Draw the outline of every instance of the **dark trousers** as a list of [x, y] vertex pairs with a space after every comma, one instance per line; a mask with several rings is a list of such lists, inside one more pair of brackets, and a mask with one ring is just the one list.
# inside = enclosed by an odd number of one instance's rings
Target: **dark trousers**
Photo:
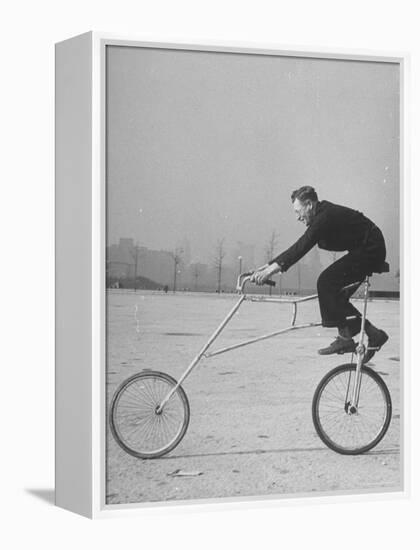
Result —
[[340, 328], [349, 327], [353, 336], [360, 332], [361, 320], [361, 314], [349, 301], [351, 296], [358, 287], [354, 287], [350, 293], [342, 290], [346, 286], [352, 283], [361, 282], [379, 266], [384, 262], [386, 253], [384, 240], [380, 230], [375, 225], [370, 232], [365, 244], [359, 249], [351, 251], [324, 270], [319, 276], [317, 286], [322, 325], [326, 327], [336, 327]]

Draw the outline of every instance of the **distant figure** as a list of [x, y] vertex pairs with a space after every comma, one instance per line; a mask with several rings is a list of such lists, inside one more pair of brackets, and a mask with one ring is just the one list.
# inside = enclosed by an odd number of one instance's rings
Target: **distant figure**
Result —
[[168, 293], [169, 288], [168, 285], [164, 285], [163, 289], [165, 293]]
[[[288, 249], [257, 270], [252, 277], [257, 284], [263, 284], [275, 273], [284, 273], [317, 244], [319, 248], [331, 251], [347, 251], [348, 253], [333, 263], [320, 274], [317, 285], [322, 327], [338, 327], [338, 336], [328, 347], [318, 350], [321, 355], [350, 352], [355, 351], [356, 346], [353, 337], [359, 333], [361, 328], [361, 314], [349, 301], [352, 294], [341, 292], [344, 286], [363, 280], [370, 273], [381, 267], [386, 257], [386, 249], [382, 232], [373, 222], [358, 211], [323, 200], [319, 201], [315, 188], [308, 186], [304, 186], [293, 192], [291, 196], [293, 206], [297, 219], [307, 226], [305, 233]], [[380, 348], [388, 339], [388, 335], [366, 320], [365, 328], [368, 339], [368, 346]]]

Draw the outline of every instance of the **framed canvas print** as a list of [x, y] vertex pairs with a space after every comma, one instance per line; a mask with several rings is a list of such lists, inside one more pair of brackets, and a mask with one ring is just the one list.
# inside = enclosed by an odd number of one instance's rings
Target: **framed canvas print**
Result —
[[56, 359], [56, 504], [89, 517], [119, 514], [128, 509], [167, 505], [355, 495], [362, 499], [378, 493], [404, 494], [406, 486], [405, 374], [403, 316], [404, 291], [403, 229], [406, 171], [405, 103], [407, 59], [406, 55], [302, 50], [259, 46], [144, 42], [89, 32], [56, 45], [56, 258], [57, 262]]

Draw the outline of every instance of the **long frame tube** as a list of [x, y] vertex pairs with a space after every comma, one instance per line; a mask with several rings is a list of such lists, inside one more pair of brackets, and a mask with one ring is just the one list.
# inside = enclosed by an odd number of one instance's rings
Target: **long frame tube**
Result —
[[299, 325], [292, 325], [281, 330], [266, 334], [256, 338], [245, 341], [241, 343], [237, 344], [209, 353], [204, 354], [206, 358], [210, 358], [235, 349], [254, 343], [271, 338], [284, 333], [294, 330], [313, 327], [321, 326], [320, 322], [316, 323], [310, 323]]
[[246, 300], [255, 301], [254, 299], [248, 298], [244, 291], [246, 283], [252, 278], [247, 274], [239, 276], [238, 281], [237, 289], [241, 296], [238, 301], [220, 324], [200, 351], [195, 357], [173, 388], [168, 393], [164, 398], [156, 410], [158, 414], [162, 411], [164, 406], [174, 394], [182, 383], [192, 371], [202, 358], [203, 356], [208, 357], [212, 357], [231, 350], [263, 340], [270, 338], [291, 330], [295, 330], [301, 328], [307, 328], [313, 326], [320, 326], [321, 323], [310, 323], [302, 325], [295, 325], [297, 309], [297, 303], [315, 299], [318, 295], [313, 295], [295, 300], [258, 300], [261, 301], [275, 301], [283, 303], [289, 303], [293, 304], [293, 314], [291, 326], [281, 330], [253, 339], [241, 343], [230, 347], [219, 350], [210, 354], [206, 354], [207, 350], [224, 328], [238, 310], [242, 303]]

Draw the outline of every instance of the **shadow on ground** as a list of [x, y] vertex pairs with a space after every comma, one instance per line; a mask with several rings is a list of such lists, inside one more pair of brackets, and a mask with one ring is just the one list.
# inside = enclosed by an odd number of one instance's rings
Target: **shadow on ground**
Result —
[[55, 490], [53, 489], [35, 489], [31, 488], [29, 489], [25, 489], [26, 493], [31, 495], [51, 505], [55, 505]]
[[[163, 456], [158, 459], [161, 460], [170, 460], [184, 458], [190, 458], [213, 457], [222, 456], [243, 455], [276, 454], [290, 453], [323, 452], [332, 452], [326, 447], [310, 447], [306, 448], [291, 448], [255, 450], [235, 451], [200, 453], [192, 454]], [[387, 455], [399, 455], [400, 453], [399, 448], [393, 448], [391, 449], [386, 449], [371, 451], [364, 453], [364, 456]]]

